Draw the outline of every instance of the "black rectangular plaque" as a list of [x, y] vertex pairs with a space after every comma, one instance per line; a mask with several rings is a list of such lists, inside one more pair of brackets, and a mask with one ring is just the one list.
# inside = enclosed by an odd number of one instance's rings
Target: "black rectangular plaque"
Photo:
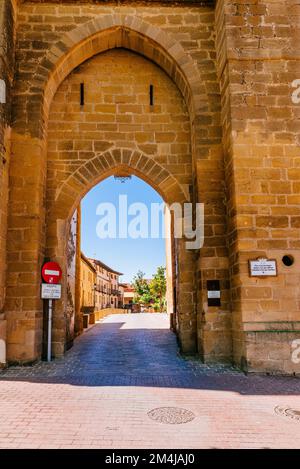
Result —
[[220, 281], [218, 280], [208, 280], [207, 283], [207, 290], [208, 306], [221, 306], [220, 291]]

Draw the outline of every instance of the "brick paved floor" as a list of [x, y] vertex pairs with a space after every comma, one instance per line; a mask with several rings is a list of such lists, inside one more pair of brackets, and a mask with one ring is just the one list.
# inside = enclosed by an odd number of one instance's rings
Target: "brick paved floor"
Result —
[[[83, 334], [64, 358], [50, 364], [43, 362], [31, 367], [14, 367], [0, 372], [0, 448], [276, 448], [300, 448], [300, 413], [299, 420], [277, 414], [274, 408], [292, 408], [300, 411], [300, 379], [251, 375], [246, 376], [233, 368], [222, 366], [206, 366], [193, 359], [184, 359], [178, 354], [175, 336], [168, 329], [168, 319], [166, 315], [144, 314], [110, 316]], [[195, 414], [194, 420], [180, 425], [160, 423], [149, 418], [148, 411], [162, 407], [171, 407], [187, 409]]]

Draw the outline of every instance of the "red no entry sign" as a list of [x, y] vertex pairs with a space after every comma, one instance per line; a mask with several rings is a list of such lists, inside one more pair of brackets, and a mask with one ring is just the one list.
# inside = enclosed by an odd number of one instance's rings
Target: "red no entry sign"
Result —
[[42, 266], [42, 277], [45, 282], [51, 284], [57, 284], [60, 282], [62, 275], [62, 271], [59, 265], [55, 262], [48, 262]]

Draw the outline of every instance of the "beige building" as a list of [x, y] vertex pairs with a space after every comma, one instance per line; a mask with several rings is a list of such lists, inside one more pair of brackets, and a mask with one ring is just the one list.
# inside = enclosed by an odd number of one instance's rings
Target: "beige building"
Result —
[[96, 270], [94, 266], [87, 257], [86, 258], [82, 252], [81, 254], [81, 287], [80, 291], [81, 303], [81, 311], [84, 313], [88, 313], [93, 312], [96, 308], [95, 309], [96, 304], [95, 299], [95, 287], [97, 279], [97, 274]]
[[95, 310], [98, 311], [108, 308], [115, 308], [122, 307], [122, 304], [120, 304], [121, 298], [121, 292], [119, 288], [119, 276], [123, 274], [114, 270], [99, 260], [95, 259], [89, 259], [90, 263], [93, 265], [96, 272], [95, 299]]
[[134, 302], [135, 291], [132, 285], [128, 283], [124, 283], [123, 285], [122, 283], [124, 294], [123, 292], [124, 302], [124, 306], [127, 307], [131, 306]]
[[133, 304], [134, 300], [135, 291], [133, 287], [129, 284], [124, 284], [124, 306]]
[[[185, 239], [172, 239], [171, 257], [168, 262], [168, 277], [172, 282], [167, 298], [173, 297], [172, 323], [183, 353], [194, 353], [205, 362], [233, 362], [248, 371], [300, 374], [300, 363], [297, 350], [300, 338], [300, 176], [299, 153], [300, 105], [299, 2], [286, 0], [224, 0], [130, 1], [114, 2], [81, 0], [73, 1], [6, 0], [0, 10], [0, 74], [7, 87], [5, 103], [0, 104], [0, 363], [31, 363], [41, 358], [43, 334], [43, 303], [40, 297], [41, 268], [45, 257], [58, 262], [62, 269], [62, 298], [54, 303], [53, 356], [60, 357], [66, 349], [66, 331], [77, 313], [68, 309], [68, 248], [67, 236], [74, 212], [87, 191], [111, 175], [137, 175], [158, 191], [167, 204], [204, 203], [205, 244], [195, 250], [187, 249]], [[249, 269], [249, 262], [258, 258], [267, 270]], [[102, 293], [101, 305], [109, 304], [110, 296]]]

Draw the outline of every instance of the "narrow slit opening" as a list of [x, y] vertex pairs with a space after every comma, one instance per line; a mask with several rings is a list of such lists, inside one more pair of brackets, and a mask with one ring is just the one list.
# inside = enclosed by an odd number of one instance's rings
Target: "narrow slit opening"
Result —
[[80, 86], [80, 105], [83, 106], [84, 106], [84, 83], [81, 83]]

